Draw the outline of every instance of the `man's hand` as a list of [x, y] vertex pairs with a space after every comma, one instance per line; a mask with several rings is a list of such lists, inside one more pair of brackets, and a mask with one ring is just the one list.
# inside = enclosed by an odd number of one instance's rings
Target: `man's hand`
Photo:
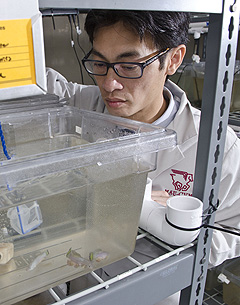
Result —
[[165, 191], [152, 191], [151, 196], [152, 200], [157, 202], [161, 204], [162, 205], [166, 206], [166, 202], [169, 197], [170, 197], [168, 193]]

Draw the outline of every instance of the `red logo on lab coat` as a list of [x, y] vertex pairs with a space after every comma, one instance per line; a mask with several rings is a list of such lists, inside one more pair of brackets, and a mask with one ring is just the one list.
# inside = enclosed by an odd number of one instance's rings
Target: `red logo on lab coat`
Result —
[[172, 183], [176, 191], [181, 191], [186, 192], [190, 187], [190, 183], [193, 182], [193, 174], [190, 174], [184, 171], [178, 170], [176, 170], [172, 169], [172, 174], [169, 175], [172, 177]]

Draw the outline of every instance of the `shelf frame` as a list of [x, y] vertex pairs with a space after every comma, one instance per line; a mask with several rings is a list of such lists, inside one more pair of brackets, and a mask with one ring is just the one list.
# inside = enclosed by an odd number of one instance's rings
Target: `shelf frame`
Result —
[[169, 1], [167, 0], [153, 0], [149, 1], [141, 0], [114, 0], [116, 1], [108, 0], [49, 0], [39, 0], [39, 6], [40, 10], [52, 8], [65, 9], [87, 9], [85, 10], [94, 9], [112, 9], [135, 10], [150, 10], [173, 11], [180, 11], [210, 13], [222, 13], [222, 5], [221, 1], [214, 1], [204, 0], [198, 1], [180, 0], [182, 1], [176, 0]]
[[[205, 218], [205, 223], [214, 225], [215, 211], [219, 203], [218, 198], [224, 149], [230, 108], [232, 87], [233, 83], [238, 35], [239, 15], [239, 10], [234, 0], [225, 0], [223, 3], [223, 14], [210, 14], [209, 23], [209, 28], [207, 42], [205, 74], [202, 101], [202, 110], [199, 133], [198, 146], [194, 179], [194, 184], [193, 195], [203, 201], [205, 213], [211, 215]], [[208, 266], [209, 257], [212, 238], [212, 231], [204, 227], [199, 234], [197, 246], [192, 285], [181, 294], [181, 305], [186, 304], [202, 304]]]
[[[173, 11], [186, 11], [194, 13], [209, 13], [209, 31], [208, 35], [205, 77], [203, 91], [202, 108], [196, 164], [193, 195], [204, 201], [204, 210], [212, 213], [218, 203], [218, 194], [226, 133], [229, 113], [233, 80], [233, 74], [236, 56], [239, 18], [239, 8], [236, 0], [211, 1], [207, 0], [198, 1], [178, 0], [153, 0], [149, 2], [138, 0], [105, 0], [101, 1], [91, 0], [39, 0], [39, 6], [41, 11], [52, 9], [60, 9], [64, 10], [75, 9], [82, 11], [90, 9], [124, 9]], [[185, 265], [186, 270], [190, 268], [192, 275], [191, 284], [187, 287], [174, 287], [167, 291], [169, 295], [178, 289], [182, 289], [180, 304], [198, 305], [202, 304], [204, 289], [205, 285], [212, 234], [210, 229], [202, 229], [199, 236], [194, 259], [192, 264]], [[135, 298], [131, 299], [131, 294], [128, 289], [128, 285], [137, 292], [144, 288], [137, 277], [146, 276], [143, 282], [151, 288], [157, 279], [151, 273], [134, 274], [138, 279], [133, 278], [133, 282], [126, 282], [116, 283], [113, 290], [96, 292], [93, 296], [87, 296], [86, 302], [82, 300], [75, 300], [73, 304], [97, 304], [100, 299], [102, 304], [110, 304], [114, 294], [115, 305], [122, 305], [122, 298], [126, 298], [126, 305], [135, 304], [137, 299], [141, 302], [140, 294], [135, 293]], [[210, 224], [214, 224], [214, 213], [205, 220]], [[159, 274], [158, 266], [152, 270], [155, 275]], [[157, 284], [162, 285], [169, 284], [168, 280]], [[149, 303], [152, 299], [149, 294]], [[154, 290], [158, 293], [157, 286]], [[176, 262], [176, 266], [181, 266]]]

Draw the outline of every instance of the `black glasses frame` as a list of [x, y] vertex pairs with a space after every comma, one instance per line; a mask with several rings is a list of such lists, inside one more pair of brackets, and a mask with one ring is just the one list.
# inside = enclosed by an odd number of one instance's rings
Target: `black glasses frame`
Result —
[[[104, 61], [96, 60], [92, 60], [87, 58], [91, 55], [92, 49], [90, 51], [82, 60], [82, 63], [85, 69], [89, 74], [99, 76], [103, 76], [107, 75], [109, 68], [112, 68], [117, 75], [122, 78], [133, 79], [137, 79], [142, 77], [144, 68], [151, 64], [152, 63], [165, 54], [171, 49], [169, 48], [168, 48], [162, 52], [160, 50], [159, 53], [150, 58], [146, 61], [141, 63], [135, 62], [117, 62], [109, 63]], [[128, 77], [120, 75], [115, 67], [116, 64], [131, 64], [139, 66], [141, 69], [141, 75], [137, 77]], [[107, 69], [105, 74], [100, 74], [94, 73], [88, 70], [85, 64], [87, 63], [85, 62], [94, 62], [101, 63], [106, 65]]]

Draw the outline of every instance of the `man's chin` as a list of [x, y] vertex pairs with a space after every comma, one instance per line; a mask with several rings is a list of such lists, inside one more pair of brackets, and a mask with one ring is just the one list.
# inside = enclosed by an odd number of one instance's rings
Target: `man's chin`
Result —
[[113, 110], [111, 107], [110, 110], [108, 106], [107, 108], [110, 115], [116, 116], [124, 118], [128, 118], [128, 114], [127, 116], [125, 112], [120, 110], [121, 109], [115, 110], [117, 109]]

